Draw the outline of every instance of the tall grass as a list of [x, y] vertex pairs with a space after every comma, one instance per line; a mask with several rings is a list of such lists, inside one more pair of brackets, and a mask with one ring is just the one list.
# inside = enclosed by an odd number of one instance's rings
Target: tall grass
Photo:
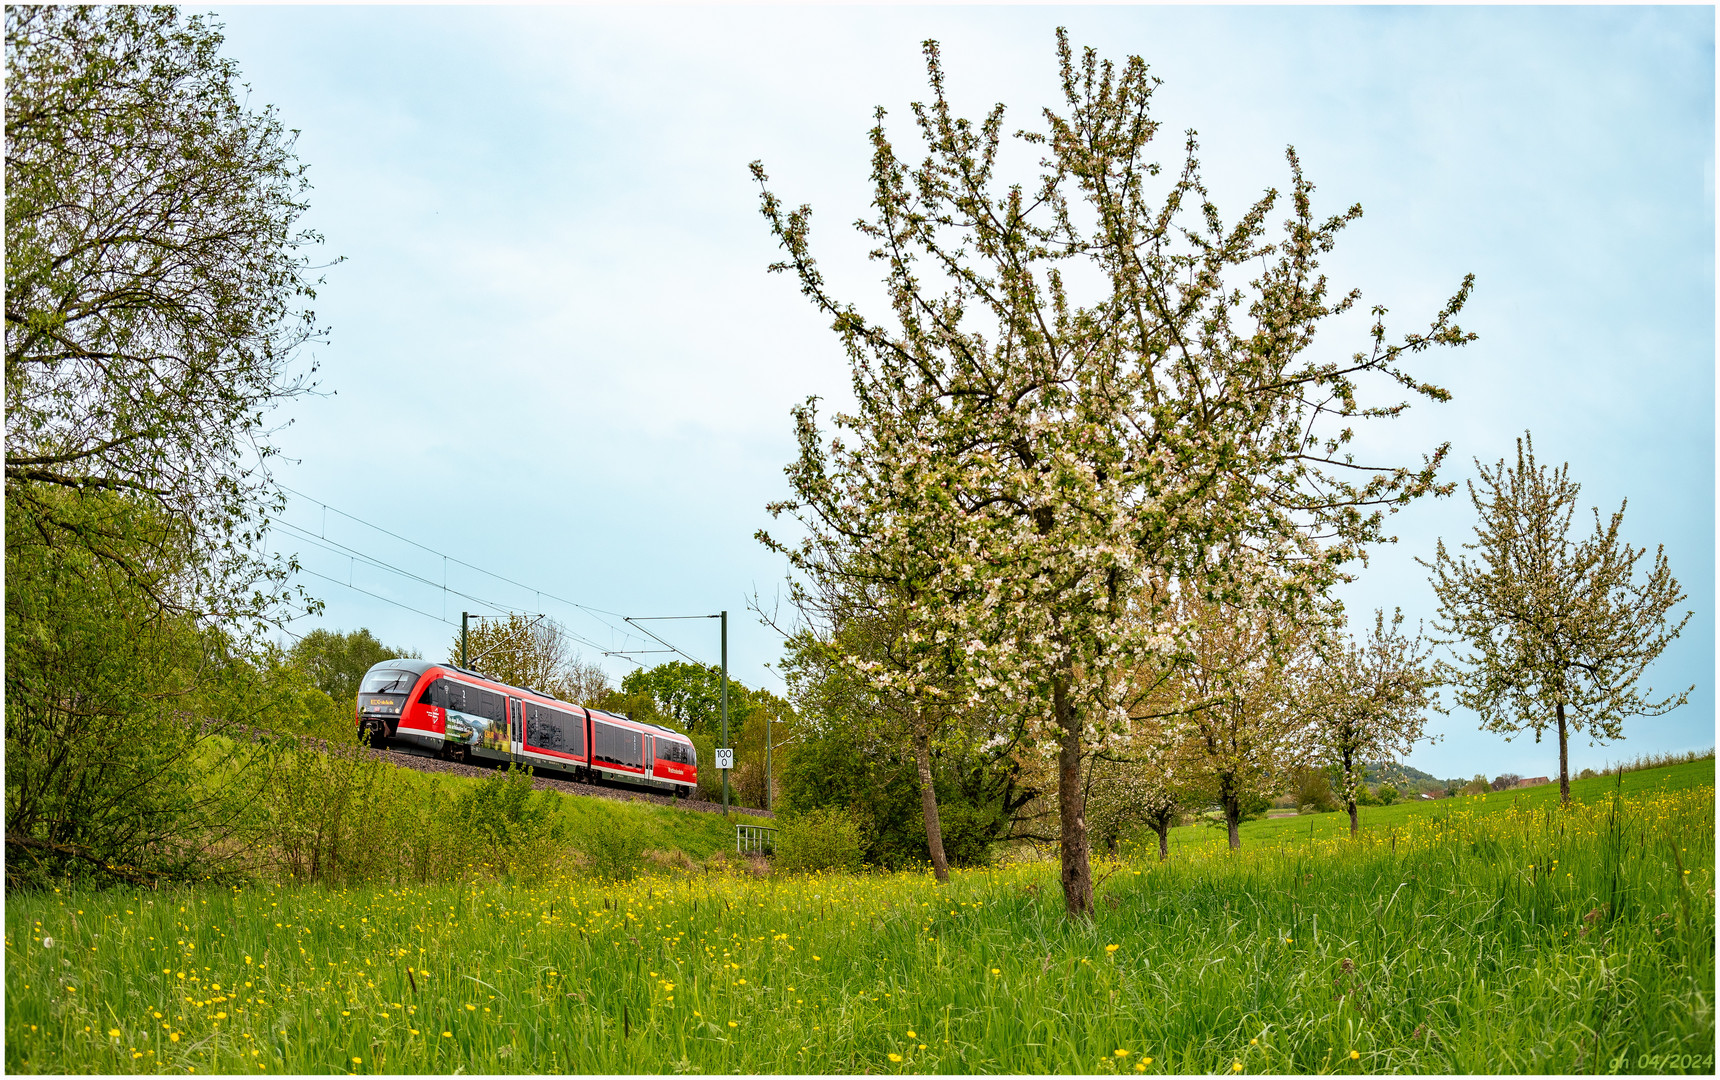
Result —
[[511, 887], [497, 883], [348, 890], [305, 887], [17, 896], [6, 907], [6, 1063], [9, 1071], [336, 1072], [1419, 1072], [1712, 1071], [1714, 1042], [1714, 792], [1712, 786], [1609, 794], [1572, 809], [1431, 814], [1360, 838], [1253, 844], [1239, 854], [1190, 844], [1171, 861], [1106, 864], [1093, 924], [1066, 921], [1053, 866], [1031, 863], [955, 873], [944, 888], [925, 875], [694, 876]]

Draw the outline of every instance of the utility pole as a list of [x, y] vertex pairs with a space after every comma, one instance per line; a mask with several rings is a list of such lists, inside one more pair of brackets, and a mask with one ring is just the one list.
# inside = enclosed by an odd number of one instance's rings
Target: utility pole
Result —
[[[725, 747], [729, 746], [728, 727], [728, 689], [727, 666], [727, 611], [720, 612], [721, 627], [721, 745]], [[723, 812], [726, 817], [729, 813], [729, 770], [723, 770]]]
[[468, 622], [469, 614], [463, 610], [462, 614], [461, 631], [460, 664], [462, 668], [467, 667], [468, 632]]

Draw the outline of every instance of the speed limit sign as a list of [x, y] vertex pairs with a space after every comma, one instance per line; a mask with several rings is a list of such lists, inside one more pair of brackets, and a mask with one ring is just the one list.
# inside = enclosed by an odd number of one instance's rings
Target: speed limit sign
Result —
[[715, 766], [720, 770], [732, 770], [734, 766], [734, 752], [732, 748], [715, 748]]

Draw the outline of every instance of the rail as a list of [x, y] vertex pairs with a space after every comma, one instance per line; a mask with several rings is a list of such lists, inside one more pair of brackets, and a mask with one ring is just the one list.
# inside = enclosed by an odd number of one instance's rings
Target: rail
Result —
[[774, 854], [776, 829], [772, 827], [742, 824], [735, 824], [737, 854], [757, 853], [762, 855], [768, 850]]

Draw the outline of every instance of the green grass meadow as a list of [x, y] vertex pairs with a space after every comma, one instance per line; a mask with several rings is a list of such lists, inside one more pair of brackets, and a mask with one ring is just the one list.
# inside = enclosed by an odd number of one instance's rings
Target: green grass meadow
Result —
[[624, 883], [581, 880], [525, 888], [496, 883], [349, 891], [307, 887], [18, 894], [6, 904], [6, 1068], [12, 1072], [332, 1073], [693, 1072], [1054, 1073], [1713, 1072], [1715, 966], [1713, 761], [1681, 766], [1574, 785], [1581, 803], [1564, 812], [1537, 791], [1373, 809], [1353, 842], [1342, 814], [1249, 823], [1241, 854], [1225, 851], [1220, 830], [1178, 829], [1172, 860], [1102, 863], [1097, 916], [1090, 925], [1065, 919], [1054, 863], [1026, 861], [955, 874], [947, 887], [922, 874], [804, 876], [666, 872]]

